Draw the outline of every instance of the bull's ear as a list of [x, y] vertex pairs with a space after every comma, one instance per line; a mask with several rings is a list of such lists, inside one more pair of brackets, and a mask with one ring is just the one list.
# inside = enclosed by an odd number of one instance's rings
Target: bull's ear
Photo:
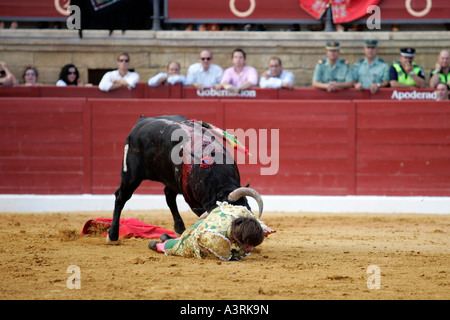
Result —
[[250, 185], [250, 183], [249, 183], [244, 187], [247, 187], [247, 189]]

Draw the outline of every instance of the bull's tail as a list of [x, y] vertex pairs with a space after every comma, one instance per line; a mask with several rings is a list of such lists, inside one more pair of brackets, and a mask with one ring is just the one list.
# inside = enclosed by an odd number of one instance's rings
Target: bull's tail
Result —
[[129, 144], [127, 142], [124, 147], [123, 161], [123, 165], [122, 170], [123, 172], [127, 172], [127, 156], [129, 148]]

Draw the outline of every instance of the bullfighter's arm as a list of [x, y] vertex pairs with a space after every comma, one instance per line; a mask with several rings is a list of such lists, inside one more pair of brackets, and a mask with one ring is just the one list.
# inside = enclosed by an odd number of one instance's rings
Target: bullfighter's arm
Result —
[[223, 235], [212, 229], [202, 229], [197, 236], [197, 244], [202, 250], [207, 251], [213, 254], [217, 257], [222, 260], [227, 261], [233, 258], [233, 254], [231, 249], [232, 245], [231, 241]]

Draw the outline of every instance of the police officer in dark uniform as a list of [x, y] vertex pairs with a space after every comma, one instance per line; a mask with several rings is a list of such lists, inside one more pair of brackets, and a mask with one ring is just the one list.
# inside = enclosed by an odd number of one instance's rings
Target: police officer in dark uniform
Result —
[[425, 88], [425, 76], [423, 71], [421, 67], [417, 65], [413, 61], [415, 52], [415, 48], [408, 48], [410, 47], [400, 49], [400, 62], [394, 62], [391, 66], [389, 72], [390, 86], [396, 88], [406, 88], [410, 87]]

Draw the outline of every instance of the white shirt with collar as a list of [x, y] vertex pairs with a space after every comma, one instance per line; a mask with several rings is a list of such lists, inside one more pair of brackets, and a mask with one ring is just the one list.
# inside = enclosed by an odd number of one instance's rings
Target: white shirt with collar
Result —
[[270, 75], [270, 69], [265, 72], [270, 76], [267, 80], [264, 76], [260, 77], [259, 87], [262, 88], [270, 88], [277, 89], [281, 88], [283, 83], [292, 83], [294, 86], [295, 78], [293, 74], [294, 73], [284, 70], [283, 69], [279, 77], [274, 77]]
[[102, 78], [99, 84], [99, 89], [102, 91], [109, 91], [110, 89], [113, 85], [113, 81], [116, 80], [124, 80], [128, 83], [128, 87], [126, 87], [130, 90], [134, 88], [139, 81], [140, 79], [139, 73], [128, 71], [126, 75], [122, 77], [117, 69], [106, 73], [105, 74]]
[[205, 71], [201, 63], [199, 62], [193, 64], [189, 66], [187, 73], [186, 81], [186, 85], [191, 85], [194, 83], [201, 83], [205, 88], [209, 88], [214, 87], [215, 84], [220, 84], [222, 77], [223, 73], [223, 69], [219, 66], [214, 64], [211, 64], [208, 70], [209, 71]]
[[[186, 77], [185, 76], [180, 74], [176, 74], [176, 75], [169, 76], [166, 81], [170, 84], [172, 85], [177, 83], [181, 83], [184, 87], [186, 81]], [[165, 72], [161, 72], [156, 75], [148, 80], [148, 85], [153, 87], [157, 87], [158, 85], [158, 80], [163, 77], [167, 77], [169, 75]]]

